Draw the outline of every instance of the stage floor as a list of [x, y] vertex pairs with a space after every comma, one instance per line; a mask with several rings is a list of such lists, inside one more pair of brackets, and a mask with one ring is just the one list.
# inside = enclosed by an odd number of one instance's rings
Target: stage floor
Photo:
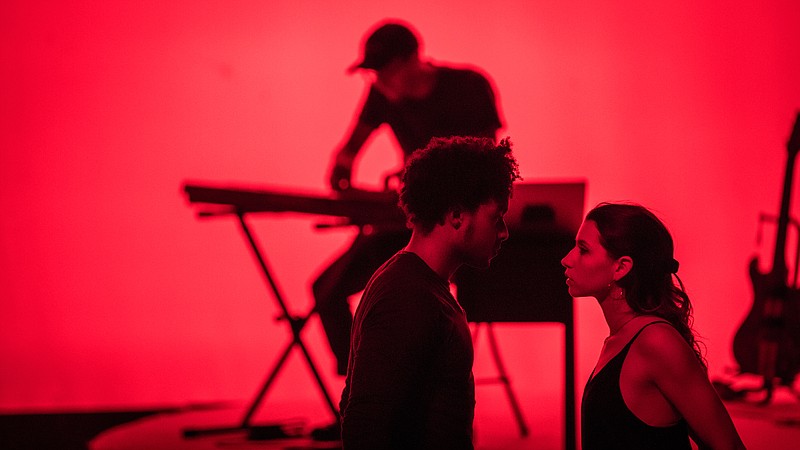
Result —
[[[290, 450], [335, 448], [339, 446], [311, 441], [307, 436], [308, 429], [319, 424], [306, 423], [298, 419], [288, 419], [278, 422], [286, 425], [285, 429], [290, 433], [299, 433], [298, 437], [284, 439], [250, 440], [244, 431], [189, 438], [182, 437], [185, 428], [222, 427], [235, 426], [241, 422], [245, 408], [228, 406], [202, 410], [190, 410], [165, 413], [151, 416], [112, 428], [100, 434], [88, 444], [89, 450], [212, 450], [226, 449], [245, 450], [257, 449], [262, 450]], [[789, 392], [783, 393], [778, 391], [770, 405], [763, 406], [753, 402], [739, 401], [726, 404], [743, 439], [749, 450], [786, 450], [800, 448], [800, 404]], [[521, 437], [518, 428], [508, 411], [496, 411], [496, 419], [490, 414], [476, 414], [475, 450], [557, 450], [563, 448], [560, 421], [554, 416], [550, 422], [538, 423], [527, 420], [531, 435]], [[268, 421], [258, 420], [253, 422], [257, 425], [270, 423]]]
[[[311, 426], [295, 419], [273, 423], [281, 425], [292, 438], [263, 440], [249, 439], [246, 432], [238, 431], [187, 438], [182, 433], [188, 428], [222, 428], [237, 425], [243, 416], [244, 408], [226, 408], [217, 410], [179, 412], [156, 415], [118, 426], [99, 435], [89, 443], [89, 450], [109, 450], [158, 449], [181, 450], [257, 449], [266, 450], [275, 449], [288, 450], [340, 448], [337, 443], [316, 442], [307, 437]], [[562, 448], [559, 424], [527, 425], [538, 427], [528, 437], [522, 438], [516, 425], [510, 417], [507, 421], [499, 421], [493, 425], [490, 420], [483, 424], [476, 424], [476, 450], [507, 449], [555, 449]], [[268, 421], [253, 421], [257, 425], [269, 425]]]

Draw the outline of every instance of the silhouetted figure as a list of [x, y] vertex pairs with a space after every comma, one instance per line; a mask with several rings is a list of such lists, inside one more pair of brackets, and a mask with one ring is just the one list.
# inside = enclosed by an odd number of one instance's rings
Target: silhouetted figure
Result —
[[[364, 45], [362, 59], [348, 71], [366, 71], [375, 76], [352, 131], [333, 157], [330, 184], [334, 190], [345, 191], [351, 188], [351, 174], [354, 160], [369, 136], [384, 123], [390, 127], [400, 146], [406, 160], [415, 150], [425, 147], [433, 137], [470, 136], [495, 138], [501, 125], [491, 84], [484, 76], [473, 70], [441, 66], [421, 59], [418, 39], [409, 26], [399, 22], [385, 22], [371, 32]], [[347, 300], [352, 295], [360, 292], [373, 272], [408, 241], [409, 230], [383, 230], [372, 227], [369, 233], [360, 232], [348, 250], [327, 268], [314, 282], [312, 288], [317, 310], [330, 345], [337, 361], [337, 372], [342, 375], [346, 373], [352, 316]]]
[[344, 449], [472, 449], [472, 432], [474, 409], [473, 350], [470, 331], [464, 311], [450, 292], [448, 281], [461, 264], [487, 268], [509, 234], [504, 219], [514, 179], [520, 178], [508, 139], [496, 144], [493, 138], [434, 138], [429, 145], [409, 158], [403, 176], [400, 203], [413, 228], [409, 243], [378, 269], [368, 283], [355, 315], [347, 376], [340, 406]]
[[652, 212], [639, 205], [602, 203], [589, 212], [577, 235], [575, 247], [562, 259], [569, 292], [574, 297], [595, 297], [599, 303], [610, 331], [584, 392], [581, 409], [582, 447], [587, 450], [600, 449], [691, 449], [690, 435], [700, 448], [723, 449], [744, 449], [743, 444], [724, 406], [708, 379], [705, 363], [691, 326], [692, 305], [677, 274], [679, 264], [673, 257], [673, 240], [666, 227]]

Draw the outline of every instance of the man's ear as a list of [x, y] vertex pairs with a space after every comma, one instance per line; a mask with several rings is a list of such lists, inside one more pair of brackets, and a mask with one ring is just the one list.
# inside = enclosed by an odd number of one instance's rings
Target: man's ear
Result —
[[615, 261], [613, 277], [614, 281], [618, 281], [626, 275], [632, 270], [633, 264], [633, 260], [628, 256], [622, 256]]

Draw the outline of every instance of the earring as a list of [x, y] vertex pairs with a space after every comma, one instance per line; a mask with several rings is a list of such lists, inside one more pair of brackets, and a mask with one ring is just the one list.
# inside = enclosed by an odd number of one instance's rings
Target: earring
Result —
[[620, 286], [616, 285], [611, 286], [613, 282], [609, 282], [607, 286], [611, 292], [611, 297], [616, 300], [620, 300], [624, 298], [625, 297], [624, 292], [624, 291]]

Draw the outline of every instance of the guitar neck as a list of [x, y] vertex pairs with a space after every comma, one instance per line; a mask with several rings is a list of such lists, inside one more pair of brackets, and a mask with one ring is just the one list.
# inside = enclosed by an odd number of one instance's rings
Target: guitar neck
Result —
[[779, 213], [772, 270], [773, 274], [782, 276], [784, 280], [787, 272], [786, 259], [785, 255], [788, 225], [790, 221], [790, 209], [795, 160], [800, 146], [800, 113], [798, 113], [793, 129], [787, 144], [787, 149], [788, 153]]

